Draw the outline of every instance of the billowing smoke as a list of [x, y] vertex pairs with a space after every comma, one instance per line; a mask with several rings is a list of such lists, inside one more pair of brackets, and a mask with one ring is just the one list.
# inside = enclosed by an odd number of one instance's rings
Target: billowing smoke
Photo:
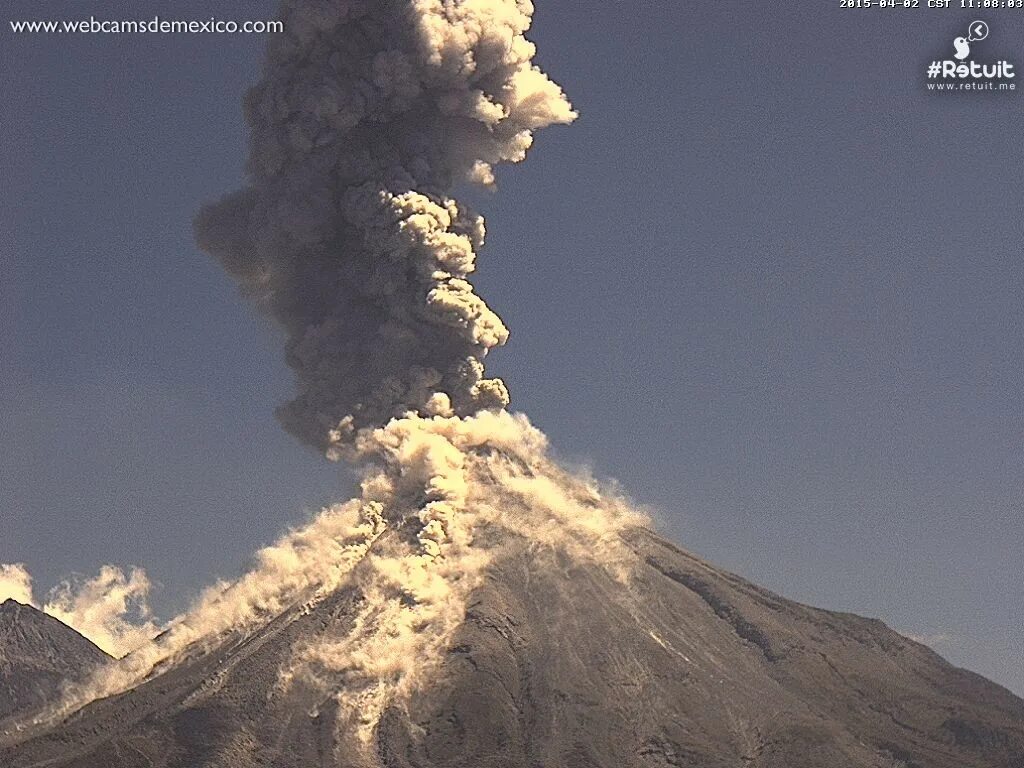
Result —
[[524, 36], [534, 11], [530, 0], [286, 0], [282, 8], [287, 32], [272, 42], [263, 77], [245, 100], [252, 138], [248, 186], [201, 211], [196, 223], [198, 241], [236, 278], [245, 294], [286, 329], [286, 358], [296, 375], [298, 395], [278, 412], [287, 430], [333, 457], [350, 461], [364, 473], [360, 498], [325, 509], [318, 517], [257, 554], [254, 568], [239, 580], [212, 586], [158, 637], [68, 695], [58, 715], [92, 699], [126, 689], [171, 664], [181, 653], [251, 631], [283, 612], [309, 610], [342, 586], [361, 594], [351, 625], [301, 642], [279, 671], [278, 696], [308, 690], [320, 704], [336, 703], [340, 727], [361, 737], [370, 757], [370, 740], [383, 709], [422, 686], [464, 616], [468, 597], [509, 542], [516, 540], [597, 562], [627, 579], [632, 561], [619, 533], [643, 521], [628, 504], [583, 475], [568, 473], [547, 457], [547, 439], [522, 416], [507, 413], [508, 393], [502, 381], [484, 376], [484, 357], [509, 336], [501, 320], [475, 293], [469, 279], [484, 238], [483, 220], [450, 196], [457, 183], [494, 184], [494, 165], [523, 160], [537, 129], [576, 118], [562, 91], [531, 63], [536, 49]]
[[33, 580], [24, 564], [0, 564], [0, 601], [11, 599], [36, 607], [73, 628], [112, 656], [121, 657], [151, 640], [158, 634], [161, 628], [151, 617], [148, 602], [151, 584], [144, 570], [133, 567], [127, 574], [117, 566], [103, 565], [96, 576], [91, 578], [74, 578], [65, 580], [49, 591], [44, 599], [38, 603], [34, 597]]
[[367, 467], [360, 508], [378, 510], [382, 525], [396, 528], [396, 536], [382, 537], [358, 576], [365, 606], [349, 636], [307, 648], [281, 676], [284, 686], [299, 680], [330, 691], [367, 737], [383, 707], [435, 656], [464, 613], [464, 601], [489, 558], [486, 549], [469, 545], [486, 516], [474, 498], [478, 454], [505, 450], [537, 460], [539, 434], [522, 421], [485, 415], [506, 408], [510, 396], [502, 380], [485, 377], [484, 356], [509, 338], [506, 327], [468, 282], [485, 235], [483, 219], [450, 196], [458, 183], [494, 184], [494, 165], [523, 161], [536, 129], [576, 118], [563, 92], [532, 63], [536, 47], [525, 38], [534, 8], [529, 0], [385, 0], [375, 3], [293, 0], [282, 6], [287, 34], [271, 43], [263, 79], [245, 99], [251, 132], [250, 185], [200, 212], [196, 225], [199, 244], [218, 259], [252, 299], [287, 332], [286, 360], [296, 374], [298, 396], [278, 411], [286, 428], [309, 444]]
[[499, 411], [469, 417], [405, 416], [377, 429], [362, 431], [352, 447], [352, 458], [365, 461], [361, 498], [324, 509], [316, 518], [257, 553], [253, 568], [235, 582], [211, 585], [189, 610], [171, 622], [156, 641], [144, 645], [70, 692], [55, 715], [60, 716], [91, 700], [128, 689], [199, 646], [212, 647], [240, 633], [252, 632], [283, 611], [308, 611], [343, 585], [357, 589], [364, 598], [351, 630], [310, 640], [280, 671], [281, 692], [299, 684], [316, 691], [323, 701], [333, 700], [350, 731], [369, 741], [383, 709], [422, 686], [425, 674], [439, 661], [449, 638], [464, 617], [467, 597], [482, 581], [486, 569], [512, 538], [527, 539], [533, 547], [562, 550], [578, 559], [600, 564], [625, 581], [633, 560], [619, 534], [645, 521], [628, 503], [587, 476], [565, 471], [549, 458], [546, 437], [522, 416]]
[[493, 165], [523, 160], [537, 129], [576, 118], [561, 89], [531, 63], [536, 49], [524, 36], [534, 11], [530, 0], [288, 0], [282, 7], [287, 32], [271, 41], [263, 79], [246, 96], [246, 115], [251, 128], [250, 185], [201, 211], [195, 227], [201, 247], [218, 258], [246, 294], [287, 330], [286, 360], [296, 373], [298, 395], [278, 411], [286, 429], [318, 448], [413, 410], [425, 415], [464, 415], [508, 404], [508, 393], [501, 380], [484, 378], [483, 357], [508, 339], [508, 330], [467, 281], [484, 238], [484, 220], [449, 196], [458, 182], [494, 184]]
[[127, 574], [116, 566], [104, 565], [96, 576], [90, 579], [63, 582], [49, 593], [42, 610], [76, 629], [105, 651], [115, 657], [122, 657], [155, 637], [162, 628], [152, 618], [148, 602], [151, 584], [145, 572], [139, 568], [132, 568]]

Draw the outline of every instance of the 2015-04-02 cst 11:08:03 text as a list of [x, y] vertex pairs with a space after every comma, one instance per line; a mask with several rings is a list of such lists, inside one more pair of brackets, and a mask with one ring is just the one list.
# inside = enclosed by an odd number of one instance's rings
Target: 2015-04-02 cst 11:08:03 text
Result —
[[1024, 0], [839, 0], [839, 8], [852, 8], [912, 9], [916, 8], [981, 10], [990, 9], [1024, 9]]

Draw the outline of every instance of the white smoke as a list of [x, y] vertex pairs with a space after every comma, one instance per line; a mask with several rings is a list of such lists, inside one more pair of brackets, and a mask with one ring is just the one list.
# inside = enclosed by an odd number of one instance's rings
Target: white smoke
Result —
[[300, 679], [330, 693], [348, 727], [353, 728], [371, 754], [370, 741], [383, 710], [413, 693], [440, 659], [455, 629], [464, 618], [468, 595], [482, 583], [486, 567], [513, 538], [527, 538], [533, 546], [567, 551], [579, 559], [599, 563], [625, 580], [633, 561], [619, 534], [626, 528], [647, 522], [623, 500], [602, 492], [591, 479], [566, 473], [547, 457], [547, 439], [522, 416], [499, 411], [464, 417], [419, 417], [411, 414], [358, 437], [355, 451], [384, 460], [364, 481], [364, 496], [377, 499], [406, 523], [418, 526], [417, 546], [384, 546], [367, 560], [358, 585], [366, 598], [352, 628], [333, 641], [320, 639], [295, 655], [292, 665], [281, 671], [284, 685]]
[[12, 599], [23, 604], [33, 604], [33, 595], [32, 578], [24, 564], [0, 564], [0, 602]]
[[257, 552], [253, 569], [234, 582], [219, 582], [205, 589], [193, 606], [183, 614], [168, 622], [165, 631], [152, 641], [138, 648], [117, 663], [104, 668], [83, 684], [72, 686], [56, 714], [63, 714], [92, 700], [126, 690], [150, 675], [161, 665], [197, 643], [210, 646], [229, 632], [242, 632], [303, 601], [313, 602], [334, 590], [368, 552], [371, 544], [386, 528], [379, 503], [350, 501], [327, 508], [311, 523], [284, 536], [276, 543]]
[[487, 566], [512, 538], [527, 538], [535, 547], [563, 550], [577, 558], [601, 564], [625, 580], [633, 562], [619, 535], [624, 529], [646, 523], [630, 504], [583, 475], [567, 473], [548, 457], [547, 440], [521, 413], [482, 412], [473, 417], [407, 415], [375, 430], [362, 430], [345, 455], [365, 468], [361, 498], [327, 508], [311, 522], [257, 553], [254, 568], [234, 583], [219, 583], [207, 589], [193, 607], [171, 622], [161, 636], [99, 672], [85, 684], [71, 690], [55, 715], [62, 715], [94, 699], [126, 690], [200, 647], [210, 647], [235, 634], [254, 631], [289, 608], [307, 610], [345, 584], [358, 590], [364, 598], [351, 630], [297, 649], [291, 663], [281, 670], [282, 690], [298, 682], [337, 702], [346, 726], [368, 741], [383, 710], [414, 692], [437, 661], [463, 618], [468, 594], [481, 583]]
[[49, 591], [41, 602], [37, 602], [33, 593], [33, 579], [24, 564], [0, 564], [0, 601], [11, 599], [37, 608], [70, 626], [113, 657], [120, 657], [153, 639], [160, 630], [160, 626], [152, 620], [148, 603], [151, 584], [144, 570], [133, 567], [127, 574], [117, 566], [103, 565], [96, 576], [87, 579], [78, 577], [65, 580]]
[[64, 581], [50, 592], [41, 610], [74, 628], [112, 656], [119, 658], [154, 638], [162, 627], [152, 619], [148, 601], [151, 584], [144, 570], [133, 567], [127, 575], [119, 568], [105, 564], [96, 576], [88, 580]]

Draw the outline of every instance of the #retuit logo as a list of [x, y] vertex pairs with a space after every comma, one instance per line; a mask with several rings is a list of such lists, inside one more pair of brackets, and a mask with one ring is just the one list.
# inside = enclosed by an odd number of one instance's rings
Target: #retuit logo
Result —
[[994, 91], [1016, 91], [1015, 65], [1004, 59], [985, 62], [976, 59], [975, 54], [979, 43], [987, 39], [990, 31], [989, 26], [985, 21], [975, 20], [968, 26], [966, 35], [955, 37], [952, 42], [952, 58], [932, 60], [927, 67], [928, 89], [935, 91], [956, 91], [971, 90]]

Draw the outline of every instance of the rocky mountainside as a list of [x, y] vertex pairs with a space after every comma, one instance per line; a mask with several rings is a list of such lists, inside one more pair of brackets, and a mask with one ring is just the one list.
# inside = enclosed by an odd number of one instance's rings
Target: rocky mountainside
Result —
[[319, 767], [381, 765], [390, 768], [670, 768], [1024, 768], [1024, 702], [1001, 687], [949, 664], [929, 649], [894, 632], [878, 621], [807, 607], [778, 597], [680, 550], [647, 531], [637, 529], [625, 536], [640, 565], [626, 584], [602, 568], [524, 543], [490, 568], [486, 584], [477, 590], [440, 668], [407, 706], [389, 708], [373, 735], [373, 761], [355, 757], [354, 741], [330, 703], [301, 690], [276, 687], [278, 669], [297, 645], [348, 630], [360, 595], [350, 588], [340, 590], [308, 612], [296, 608], [257, 631], [224, 639], [216, 648], [192, 655], [127, 693], [93, 703], [60, 724], [27, 736], [9, 736], [0, 751], [0, 766], [84, 768]]
[[60, 690], [62, 683], [76, 679], [112, 659], [87, 639], [61, 622], [32, 607], [8, 599], [0, 607], [0, 720], [16, 713], [34, 709], [51, 700]]

